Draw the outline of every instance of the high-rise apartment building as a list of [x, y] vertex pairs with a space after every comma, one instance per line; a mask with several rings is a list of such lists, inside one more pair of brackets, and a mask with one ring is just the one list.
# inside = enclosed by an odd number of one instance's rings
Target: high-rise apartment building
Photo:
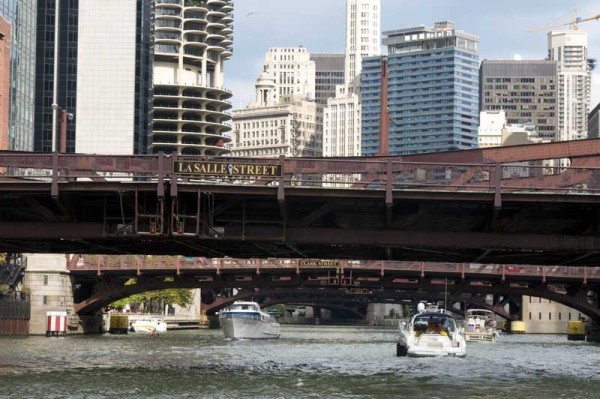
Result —
[[33, 151], [35, 68], [36, 50], [35, 46], [36, 36], [36, 0], [1, 0], [0, 5], [0, 15], [11, 24], [11, 58], [10, 62], [9, 129], [8, 146], [10, 150], [25, 151]]
[[558, 111], [557, 96], [557, 61], [545, 60], [483, 60], [479, 69], [480, 99], [480, 111], [505, 111], [507, 124], [533, 124], [539, 137], [543, 139], [556, 140]]
[[230, 151], [223, 145], [231, 139], [224, 134], [232, 130], [227, 123], [232, 117], [226, 112], [231, 109], [230, 99], [233, 95], [223, 87], [223, 70], [224, 62], [231, 57], [233, 40], [233, 0], [160, 0], [156, 2], [155, 16], [154, 65], [152, 73], [153, 89], [152, 151], [176, 152], [183, 155], [220, 155]]
[[587, 138], [587, 118], [590, 101], [591, 85], [591, 77], [587, 54], [588, 38], [587, 32], [582, 30], [568, 30], [564, 31], [552, 31], [548, 33], [548, 45], [549, 59], [557, 62], [558, 68], [558, 130], [556, 140], [560, 141], [582, 139]]
[[[436, 22], [433, 28], [423, 26], [384, 32], [384, 43], [388, 48], [387, 60], [389, 67], [387, 81], [388, 88], [389, 136], [389, 155], [398, 155], [445, 151], [473, 148], [477, 147], [477, 137], [479, 110], [479, 94], [478, 75], [479, 61], [477, 36], [456, 29], [452, 22]], [[380, 121], [381, 115], [382, 57], [369, 57], [363, 63], [363, 73], [361, 85], [362, 119], [362, 155], [369, 156], [376, 155], [380, 150]]]
[[327, 105], [323, 111], [323, 156], [357, 156], [361, 154], [361, 110], [359, 92], [363, 59], [380, 54], [380, 27], [381, 13], [380, 0], [346, 0], [346, 38], [345, 61], [345, 83], [336, 88], [336, 96], [329, 99]]
[[349, 93], [353, 93], [360, 83], [355, 80], [360, 76], [363, 58], [378, 54], [381, 52], [380, 35], [381, 29], [380, 25], [381, 11], [380, 0], [347, 0], [346, 5], [346, 27], [345, 68], [345, 75]]
[[9, 124], [9, 108], [10, 85], [10, 59], [11, 25], [0, 14], [0, 150], [8, 150]]

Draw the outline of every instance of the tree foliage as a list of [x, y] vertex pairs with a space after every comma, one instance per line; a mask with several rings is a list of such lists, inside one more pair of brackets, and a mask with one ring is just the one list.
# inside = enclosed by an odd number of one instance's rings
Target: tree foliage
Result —
[[182, 307], [190, 305], [192, 301], [192, 291], [189, 289], [164, 289], [166, 290], [150, 291], [134, 295], [114, 302], [109, 306], [119, 309], [123, 309], [128, 303], [133, 307], [142, 307], [153, 312], [161, 312], [164, 308], [165, 305], [178, 305]]

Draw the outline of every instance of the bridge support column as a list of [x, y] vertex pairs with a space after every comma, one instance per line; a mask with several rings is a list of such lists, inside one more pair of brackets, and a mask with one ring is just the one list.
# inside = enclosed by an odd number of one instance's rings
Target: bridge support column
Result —
[[24, 287], [31, 291], [31, 317], [29, 327], [29, 334], [42, 335], [46, 333], [46, 322], [47, 318], [46, 311], [63, 311], [67, 313], [67, 333], [79, 333], [83, 332], [82, 324], [73, 307], [73, 294], [70, 276], [67, 267], [65, 255], [38, 254], [27, 254], [27, 266], [23, 283]]
[[79, 316], [81, 326], [83, 334], [100, 334], [108, 330], [108, 326], [105, 325], [105, 322], [101, 311], [100, 311], [93, 315], [87, 315]]
[[[586, 340], [589, 342], [593, 342], [600, 343], [600, 320], [591, 319], [587, 325]], [[595, 306], [600, 308], [600, 294], [596, 291], [589, 291], [587, 296], [588, 300], [591, 304], [595, 304]]]
[[313, 313], [314, 323], [315, 325], [319, 325], [321, 322], [321, 307], [316, 306], [314, 307], [313, 308]]
[[211, 329], [219, 329], [220, 327], [219, 319], [217, 315], [207, 315], [208, 324], [208, 328]]

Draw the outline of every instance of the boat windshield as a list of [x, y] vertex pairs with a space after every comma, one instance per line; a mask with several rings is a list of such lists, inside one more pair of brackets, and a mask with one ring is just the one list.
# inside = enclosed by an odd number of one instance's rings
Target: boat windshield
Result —
[[413, 329], [415, 333], [419, 334], [423, 333], [448, 335], [456, 331], [456, 325], [453, 318], [446, 314], [441, 313], [437, 314], [430, 313], [428, 314], [417, 315], [414, 319], [413, 324]]
[[259, 311], [259, 307], [257, 305], [253, 304], [234, 304], [231, 308], [231, 310], [244, 310]]
[[467, 317], [479, 317], [484, 319], [493, 316], [493, 312], [491, 311], [486, 310], [482, 310], [476, 309], [478, 310], [467, 310]]

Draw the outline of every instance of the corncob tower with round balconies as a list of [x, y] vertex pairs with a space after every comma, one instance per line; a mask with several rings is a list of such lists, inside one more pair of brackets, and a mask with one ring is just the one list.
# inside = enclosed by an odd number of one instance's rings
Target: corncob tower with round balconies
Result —
[[155, 6], [153, 83], [153, 106], [151, 150], [155, 153], [162, 151], [168, 153], [175, 152], [179, 155], [223, 155], [230, 151], [223, 145], [231, 140], [223, 134], [232, 129], [225, 123], [232, 118], [228, 112], [232, 108], [229, 100], [232, 96], [231, 92], [223, 88], [223, 62], [232, 56], [232, 46], [233, 0], [156, 0]]

